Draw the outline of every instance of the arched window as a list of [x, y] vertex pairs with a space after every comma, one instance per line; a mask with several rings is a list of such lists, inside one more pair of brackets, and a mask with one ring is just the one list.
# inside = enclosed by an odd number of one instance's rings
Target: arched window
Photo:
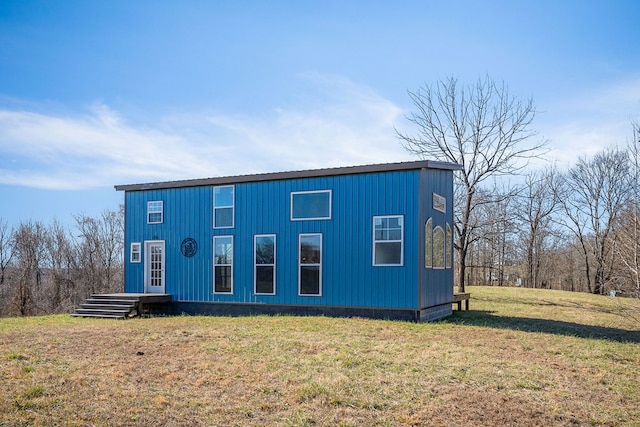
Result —
[[426, 221], [425, 228], [425, 268], [433, 268], [433, 244], [432, 223], [432, 219], [430, 218]]
[[446, 267], [448, 269], [452, 268], [452, 231], [450, 226], [447, 222], [446, 227], [446, 232], [445, 241], [446, 247], [445, 251]]
[[439, 269], [443, 269], [445, 266], [445, 234], [443, 228], [440, 226], [436, 226], [433, 230], [433, 268]]

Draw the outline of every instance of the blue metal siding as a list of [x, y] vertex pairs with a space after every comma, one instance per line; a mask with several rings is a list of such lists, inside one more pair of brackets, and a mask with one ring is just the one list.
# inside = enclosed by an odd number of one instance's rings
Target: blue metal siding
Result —
[[[150, 240], [165, 240], [165, 274], [166, 292], [175, 295], [188, 293], [195, 300], [203, 300], [212, 288], [211, 269], [212, 238], [204, 238], [211, 235], [212, 223], [212, 191], [210, 187], [192, 187], [188, 188], [126, 192], [126, 222], [127, 260], [131, 242], [142, 242], [142, 263], [128, 263], [126, 268], [125, 291], [130, 292], [144, 292], [144, 273], [145, 249], [144, 242]], [[162, 200], [164, 204], [164, 220], [162, 224], [147, 224], [146, 217], [147, 201]], [[181, 242], [188, 237], [194, 238], [199, 246], [194, 257], [184, 257], [180, 250]]]
[[[136, 264], [128, 263], [126, 270], [126, 292], [143, 292], [144, 264], [144, 240], [164, 240], [166, 244], [166, 292], [172, 294], [174, 300], [210, 302], [214, 301], [325, 306], [402, 308], [415, 309], [425, 304], [417, 299], [419, 278], [426, 279], [423, 257], [418, 255], [423, 244], [424, 223], [419, 205], [420, 200], [431, 202], [431, 185], [450, 202], [450, 171], [428, 171], [427, 175], [419, 170], [398, 171], [243, 183], [235, 185], [235, 227], [231, 229], [213, 229], [213, 187], [207, 186], [126, 192], [126, 219], [127, 263], [130, 241], [143, 243], [143, 262]], [[373, 218], [377, 215], [404, 215], [404, 266], [374, 267], [372, 261], [372, 246]], [[298, 296], [298, 237], [300, 233], [322, 233], [322, 296]], [[254, 295], [253, 290], [254, 259], [253, 242], [254, 234], [276, 234], [276, 295]], [[213, 253], [212, 242], [214, 235], [234, 235], [234, 291], [232, 295], [213, 295], [212, 264]], [[290, 195], [292, 191], [321, 190], [332, 189], [332, 219], [326, 220], [290, 221]], [[151, 200], [164, 200], [164, 223], [151, 225], [146, 223], [146, 203]], [[180, 243], [187, 237], [195, 238], [199, 247], [194, 257], [186, 258], [180, 251]], [[424, 289], [429, 281], [423, 279], [423, 299], [431, 294]], [[418, 197], [419, 191], [428, 193], [429, 197]]]
[[[451, 302], [453, 291], [453, 267], [448, 269], [439, 269], [425, 268], [424, 255], [425, 223], [429, 218], [433, 218], [433, 227], [440, 226], [445, 230], [447, 222], [451, 226], [453, 235], [453, 177], [451, 171], [426, 169], [421, 172], [420, 183], [421, 188], [420, 225], [420, 246], [418, 251], [420, 261], [419, 266], [421, 270], [420, 287], [420, 304], [421, 308], [431, 307]], [[433, 200], [432, 196], [434, 192], [446, 198], [446, 214], [433, 209]], [[453, 253], [451, 256], [453, 261]]]

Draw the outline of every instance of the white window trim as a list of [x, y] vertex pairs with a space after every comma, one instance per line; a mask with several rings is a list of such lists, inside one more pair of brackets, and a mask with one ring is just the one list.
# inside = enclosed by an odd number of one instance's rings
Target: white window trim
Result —
[[[254, 237], [254, 295], [276, 295], [276, 267], [277, 261], [276, 256], [277, 252], [276, 247], [276, 234], [255, 234]], [[258, 238], [263, 238], [265, 237], [269, 237], [273, 238], [273, 248], [274, 252], [273, 257], [273, 264], [258, 264], [256, 259], [257, 249], [257, 244]], [[273, 266], [273, 292], [267, 293], [257, 292], [257, 274], [258, 266]]]
[[[298, 252], [297, 256], [298, 258], [298, 296], [303, 297], [322, 297], [323, 285], [322, 281], [323, 271], [322, 265], [323, 257], [323, 237], [322, 233], [300, 233], [298, 237]], [[302, 264], [301, 259], [301, 242], [303, 237], [307, 237], [310, 236], [319, 236], [320, 240], [320, 263], [308, 263]], [[301, 293], [301, 284], [302, 278], [301, 269], [303, 265], [306, 266], [319, 266], [319, 289], [317, 294], [305, 294]]]
[[[290, 199], [290, 221], [302, 221], [325, 220], [332, 220], [332, 192], [331, 188], [326, 190], [321, 190], [299, 191], [291, 192]], [[299, 218], [294, 218], [294, 196], [301, 194], [312, 194], [315, 193], [329, 193], [329, 215], [326, 217], [321, 217]]]
[[[164, 221], [164, 210], [163, 201], [161, 200], [155, 200], [151, 201], [147, 201], [147, 223], [150, 224], [162, 224]], [[149, 216], [153, 213], [160, 213], [160, 220], [158, 221], [151, 221]], [[159, 208], [159, 212], [154, 210], [155, 211], [150, 211], [150, 206], [153, 204], [158, 204]]]
[[[235, 185], [225, 185], [223, 186], [214, 186], [212, 192], [213, 190], [213, 229], [229, 229], [235, 227]], [[232, 201], [231, 205], [223, 205], [217, 206], [215, 199], [215, 189], [230, 188], [232, 189]], [[216, 209], [226, 209], [230, 208], [233, 209], [232, 210], [231, 225], [227, 226], [216, 226]]]
[[[213, 294], [222, 295], [233, 295], [234, 291], [234, 262], [235, 254], [234, 235], [220, 235], [218, 236], [213, 236], [213, 278], [212, 276], [213, 284]], [[231, 243], [232, 251], [230, 264], [216, 264], [216, 239], [231, 238]], [[224, 292], [216, 291], [216, 275], [215, 268], [218, 266], [229, 266], [231, 273], [231, 290], [228, 292]]]
[[[130, 263], [141, 263], [142, 261], [142, 249], [141, 242], [131, 242], [130, 247]], [[134, 261], [134, 254], [138, 254], [138, 259]]]
[[[373, 216], [372, 225], [372, 266], [377, 267], [385, 267], [389, 266], [398, 267], [404, 266], [404, 233], [405, 229], [404, 222], [404, 215], [379, 215]], [[375, 231], [376, 233], [375, 223], [377, 218], [402, 218], [402, 223], [401, 236], [400, 240], [376, 240]], [[395, 242], [400, 242], [401, 249], [400, 256], [400, 264], [376, 264], [375, 260], [376, 250], [376, 242], [386, 242], [390, 243]]]

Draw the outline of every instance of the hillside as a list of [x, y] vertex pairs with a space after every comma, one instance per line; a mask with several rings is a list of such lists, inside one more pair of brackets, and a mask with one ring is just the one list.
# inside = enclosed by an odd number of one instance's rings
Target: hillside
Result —
[[0, 319], [0, 426], [44, 425], [75, 426], [174, 426], [255, 426], [270, 425], [293, 426], [487, 426], [632, 426], [640, 424], [640, 301], [547, 290], [472, 287], [471, 311], [456, 313], [445, 321], [427, 324], [372, 320], [307, 317], [172, 317], [122, 321], [79, 319], [64, 316]]

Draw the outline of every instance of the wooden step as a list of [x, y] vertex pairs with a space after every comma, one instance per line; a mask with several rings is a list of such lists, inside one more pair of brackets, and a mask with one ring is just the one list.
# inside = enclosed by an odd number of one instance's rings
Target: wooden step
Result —
[[133, 294], [129, 295], [125, 294], [92, 294], [90, 299], [113, 300], [135, 301], [139, 301], [141, 297], [137, 294]]
[[75, 311], [76, 314], [85, 315], [83, 314], [102, 315], [110, 315], [121, 316], [125, 317], [129, 315], [131, 311], [129, 308], [125, 309], [111, 309], [89, 308], [77, 308]]
[[101, 298], [90, 298], [85, 301], [85, 304], [115, 305], [132, 307], [138, 304], [138, 300], [111, 299]]
[[76, 309], [73, 315], [76, 317], [92, 317], [111, 318], [124, 319], [136, 314], [139, 303], [139, 298], [133, 297], [134, 298], [120, 297], [116, 298], [106, 295], [93, 295]]
[[118, 319], [122, 319], [120, 320], [126, 319], [126, 316], [119, 315], [103, 314], [96, 314], [86, 313], [82, 314], [76, 313], [72, 313], [71, 316], [74, 317], [83, 317], [88, 318], [86, 317], [97, 318]]
[[122, 319], [145, 314], [151, 306], [169, 303], [172, 296], [165, 294], [132, 294], [120, 293], [118, 294], [94, 294], [78, 307], [75, 310], [72, 316], [77, 317], [91, 317], [114, 318]]
[[86, 302], [80, 305], [80, 309], [90, 309], [113, 310], [117, 310], [130, 311], [136, 304], [128, 304], [94, 303], [90, 303]]

